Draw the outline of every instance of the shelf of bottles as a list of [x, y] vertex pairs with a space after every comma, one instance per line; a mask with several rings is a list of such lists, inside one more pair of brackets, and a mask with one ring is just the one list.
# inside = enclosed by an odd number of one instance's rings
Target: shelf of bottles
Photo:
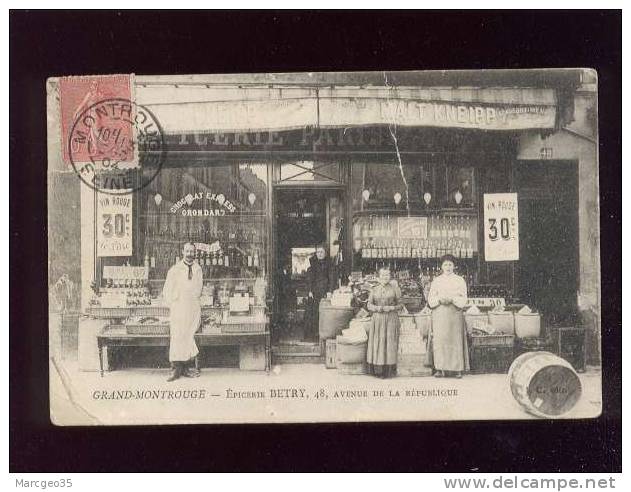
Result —
[[216, 279], [244, 280], [264, 276], [266, 271], [266, 219], [264, 215], [245, 214], [205, 218], [201, 220], [193, 221], [186, 217], [159, 223], [151, 217], [146, 218], [144, 234], [143, 265], [149, 268], [149, 279], [153, 282], [164, 281], [169, 268], [181, 259], [183, 243], [188, 241], [199, 244], [196, 253], [196, 261], [202, 268], [205, 281]]
[[404, 260], [426, 260], [437, 259], [446, 254], [450, 254], [457, 258], [465, 260], [477, 258], [477, 217], [469, 215], [447, 215], [438, 214], [418, 217], [401, 217], [385, 215], [377, 215], [357, 217], [354, 226], [354, 251], [358, 259], [374, 263], [393, 263], [385, 260], [395, 260], [399, 264], [404, 264]]

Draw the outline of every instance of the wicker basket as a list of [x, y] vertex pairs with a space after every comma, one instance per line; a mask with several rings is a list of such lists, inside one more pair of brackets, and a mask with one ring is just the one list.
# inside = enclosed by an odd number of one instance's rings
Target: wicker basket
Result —
[[341, 336], [336, 337], [336, 361], [343, 364], [354, 363], [366, 362], [367, 346], [367, 342], [355, 343], [349, 343]]
[[504, 311], [496, 312], [490, 311], [488, 314], [489, 322], [492, 332], [514, 335], [515, 333], [515, 321], [513, 313], [509, 311]]
[[170, 335], [170, 330], [169, 325], [161, 324], [149, 324], [145, 325], [126, 325], [127, 334], [134, 335]]

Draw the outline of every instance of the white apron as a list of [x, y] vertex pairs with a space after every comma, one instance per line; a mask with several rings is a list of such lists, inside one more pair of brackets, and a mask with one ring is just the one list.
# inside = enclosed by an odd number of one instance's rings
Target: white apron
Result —
[[[467, 341], [462, 310], [467, 303], [467, 287], [463, 278], [455, 274], [447, 275], [443, 273], [431, 283], [428, 299], [428, 304], [432, 309], [431, 358], [435, 369], [445, 371], [456, 371], [460, 372], [469, 370], [469, 361]], [[448, 297], [452, 299], [452, 303], [445, 305], [439, 304], [442, 297]]]
[[200, 326], [201, 314], [200, 298], [202, 293], [203, 277], [201, 268], [195, 261], [192, 266], [192, 279], [188, 278], [189, 267], [182, 261], [170, 268], [163, 290], [163, 297], [170, 309], [170, 337], [169, 358], [170, 362], [179, 361], [187, 361], [196, 356], [199, 352], [193, 336]]

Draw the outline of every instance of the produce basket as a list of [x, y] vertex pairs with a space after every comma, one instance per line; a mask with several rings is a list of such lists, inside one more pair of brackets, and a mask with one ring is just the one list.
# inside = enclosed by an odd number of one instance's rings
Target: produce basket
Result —
[[469, 333], [470, 333], [476, 329], [485, 329], [489, 323], [488, 315], [485, 313], [473, 314], [469, 314], [465, 312], [464, 317], [466, 328]]
[[541, 319], [539, 313], [515, 313], [515, 334], [520, 338], [536, 338], [540, 336], [541, 332]]
[[405, 296], [400, 299], [401, 304], [403, 304], [407, 310], [407, 311], [411, 313], [415, 313], [421, 311], [423, 302], [423, 298], [419, 296], [409, 296], [405, 297]]
[[336, 360], [341, 363], [347, 364], [352, 363], [362, 363], [366, 361], [367, 346], [367, 342], [353, 343], [348, 342], [341, 336], [336, 337]]
[[489, 311], [488, 315], [489, 323], [491, 327], [491, 331], [498, 333], [514, 335], [515, 333], [515, 321], [513, 313], [509, 311]]

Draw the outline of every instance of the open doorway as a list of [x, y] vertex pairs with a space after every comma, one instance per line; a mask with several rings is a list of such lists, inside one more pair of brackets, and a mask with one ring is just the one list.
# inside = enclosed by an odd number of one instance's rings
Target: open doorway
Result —
[[310, 296], [312, 270], [316, 257], [316, 250], [320, 245], [324, 247], [331, 269], [332, 280], [329, 288], [337, 287], [344, 242], [344, 198], [342, 190], [338, 188], [292, 188], [277, 188], [274, 193], [275, 227], [275, 261], [276, 269], [274, 277], [275, 287], [275, 313], [274, 340], [277, 345], [308, 351], [319, 354], [317, 319], [313, 316], [318, 307], [318, 295]]
[[577, 297], [579, 273], [578, 190], [578, 167], [576, 161], [521, 161], [516, 168], [516, 182], [519, 195], [520, 255], [517, 272], [516, 293], [524, 302], [539, 309], [547, 326], [573, 326], [577, 320]]

